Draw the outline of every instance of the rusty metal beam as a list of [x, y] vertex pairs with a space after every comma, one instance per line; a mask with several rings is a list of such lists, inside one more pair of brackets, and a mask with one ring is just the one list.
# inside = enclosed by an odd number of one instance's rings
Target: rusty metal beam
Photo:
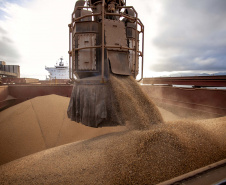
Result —
[[190, 85], [198, 87], [226, 87], [226, 75], [224, 76], [200, 76], [182, 77], [167, 77], [149, 78], [144, 78], [143, 80], [143, 84], [158, 84], [177, 85]]
[[71, 80], [73, 75], [72, 74], [72, 68], [71, 70], [72, 66], [71, 62], [72, 52], [72, 31], [71, 24], [68, 25], [69, 29], [69, 53], [68, 51], [69, 57], [69, 77]]
[[141, 53], [142, 57], [141, 70], [141, 77], [138, 81], [139, 83], [142, 79], [143, 81], [143, 73], [144, 59], [144, 25], [142, 28], [142, 34], [143, 32], [142, 37], [142, 55]]
[[87, 17], [98, 16], [102, 14], [98, 13], [96, 14], [90, 14], [82, 16], [78, 18], [73, 18], [73, 22], [74, 22], [78, 21]]
[[85, 50], [83, 49], [88, 49], [101, 48], [103, 46], [89, 46], [89, 47], [75, 48], [74, 51]]
[[225, 177], [226, 165], [226, 159], [222, 160], [213, 164], [208, 165], [204, 167], [193, 171], [174, 178], [158, 184], [156, 185], [161, 185], [180, 184], [184, 184], [184, 185], [188, 184], [192, 185], [191, 184], [195, 185], [196, 184], [217, 184], [217, 183], [222, 181]]
[[105, 27], [104, 23], [105, 19], [104, 21], [105, 17], [105, 0], [102, 0], [102, 14], [101, 12], [102, 18], [102, 66], [101, 64], [102, 68], [102, 75], [101, 73], [102, 79], [102, 83], [104, 83], [104, 59], [105, 53], [104, 55], [105, 46], [105, 42], [104, 37], [105, 37], [104, 33]]

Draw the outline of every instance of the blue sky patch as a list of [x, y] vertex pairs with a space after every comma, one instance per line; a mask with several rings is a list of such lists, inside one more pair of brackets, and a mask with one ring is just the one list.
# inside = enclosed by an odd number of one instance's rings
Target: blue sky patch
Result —
[[5, 15], [6, 17], [6, 13], [2, 10], [1, 9], [2, 7], [3, 9], [6, 8], [6, 3], [11, 3], [15, 4], [20, 5], [22, 6], [25, 2], [27, 0], [0, 0], [0, 8], [1, 6], [0, 10], [0, 18], [1, 20], [4, 19]]

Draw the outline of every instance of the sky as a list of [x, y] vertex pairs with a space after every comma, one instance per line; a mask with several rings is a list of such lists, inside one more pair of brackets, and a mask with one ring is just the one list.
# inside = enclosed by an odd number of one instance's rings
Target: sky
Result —
[[[133, 5], [138, 13], [138, 15], [145, 27], [144, 73], [144, 77], [163, 76], [168, 75], [172, 76], [177, 75], [194, 75], [204, 73], [210, 74], [217, 73], [226, 73], [226, 24], [225, 20], [226, 14], [226, 0], [144, 0], [140, 1], [134, 0], [127, 0], [127, 5]], [[4, 61], [9, 65], [20, 65], [21, 69], [21, 77], [45, 79], [48, 74], [44, 66], [52, 67], [62, 56], [68, 63], [68, 50], [69, 46], [68, 31], [68, 25], [71, 20], [71, 16], [76, 0], [0, 0], [0, 61]]]

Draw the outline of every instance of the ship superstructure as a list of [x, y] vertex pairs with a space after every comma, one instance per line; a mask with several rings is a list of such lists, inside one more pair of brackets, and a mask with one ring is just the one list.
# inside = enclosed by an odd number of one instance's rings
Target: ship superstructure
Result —
[[64, 65], [63, 59], [61, 56], [59, 64], [57, 64], [53, 67], [45, 67], [45, 68], [49, 73], [48, 79], [50, 80], [55, 79], [69, 79], [69, 67], [66, 65]]

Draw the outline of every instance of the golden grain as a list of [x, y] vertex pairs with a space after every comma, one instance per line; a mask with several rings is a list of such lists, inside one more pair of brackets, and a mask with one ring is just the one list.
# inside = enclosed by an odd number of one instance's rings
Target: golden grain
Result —
[[[226, 117], [215, 119], [211, 119], [193, 122], [189, 121], [179, 121], [177, 116], [171, 114], [165, 110], [159, 109], [163, 115], [163, 119], [154, 104], [142, 93], [137, 84], [131, 78], [121, 78], [113, 76], [110, 84], [117, 102], [117, 108], [122, 111], [120, 118], [127, 123], [127, 130], [117, 130], [117, 132], [101, 136], [84, 141], [64, 145], [43, 151], [23, 158], [4, 165], [0, 166], [0, 184], [110, 184], [155, 184], [196, 169], [226, 158]], [[83, 134], [86, 135], [90, 134], [88, 127], [84, 127]], [[79, 124], [75, 123], [70, 126], [71, 129], [74, 125], [77, 129]], [[30, 109], [28, 105], [23, 105], [26, 110]], [[25, 112], [18, 108], [16, 112]], [[70, 133], [69, 129], [65, 129], [65, 133]], [[167, 119], [172, 121], [167, 123]], [[11, 115], [8, 112], [4, 114]], [[58, 106], [64, 102], [62, 101]], [[49, 98], [48, 96], [45, 101]]]

